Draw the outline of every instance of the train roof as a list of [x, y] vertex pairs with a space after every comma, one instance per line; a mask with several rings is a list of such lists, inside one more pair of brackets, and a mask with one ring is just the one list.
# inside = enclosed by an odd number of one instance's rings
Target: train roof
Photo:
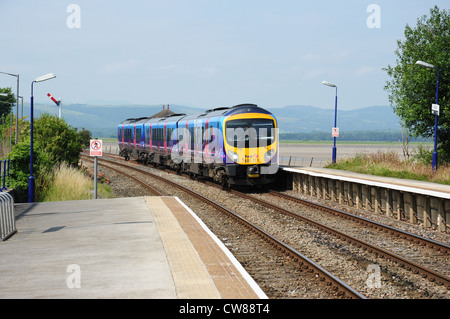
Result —
[[249, 103], [245, 104], [241, 104], [230, 107], [220, 107], [208, 110], [204, 113], [199, 116], [200, 117], [208, 117], [223, 116], [227, 116], [244, 113], [255, 113], [253, 112], [270, 114], [271, 113], [266, 110], [261, 108], [254, 104], [250, 104]]
[[216, 117], [227, 116], [245, 113], [260, 113], [271, 114], [270, 112], [260, 107], [255, 104], [241, 104], [230, 107], [219, 107], [208, 110], [202, 113], [187, 115], [183, 113], [176, 113], [168, 109], [165, 109], [158, 113], [150, 117], [133, 118], [125, 120], [120, 124], [143, 123], [156, 123], [161, 121], [172, 120], [174, 121], [198, 119], [209, 117]]
[[139, 121], [146, 121], [150, 118], [148, 117], [141, 117], [139, 118], [130, 118], [125, 120], [120, 123], [122, 124], [126, 124], [135, 123]]

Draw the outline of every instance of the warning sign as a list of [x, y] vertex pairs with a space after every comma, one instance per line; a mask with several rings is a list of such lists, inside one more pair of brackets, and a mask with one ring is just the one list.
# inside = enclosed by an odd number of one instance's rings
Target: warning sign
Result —
[[339, 137], [339, 128], [334, 127], [333, 129], [332, 127], [332, 136], [335, 137]]
[[90, 156], [102, 156], [102, 140], [90, 140]]

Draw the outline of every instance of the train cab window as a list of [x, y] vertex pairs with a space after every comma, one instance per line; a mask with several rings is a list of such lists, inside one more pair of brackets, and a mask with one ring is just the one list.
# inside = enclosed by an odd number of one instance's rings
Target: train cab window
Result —
[[227, 143], [235, 147], [242, 148], [265, 146], [271, 145], [275, 140], [275, 134], [274, 130], [275, 126], [274, 121], [270, 119], [239, 119], [226, 122], [226, 127], [225, 132]]

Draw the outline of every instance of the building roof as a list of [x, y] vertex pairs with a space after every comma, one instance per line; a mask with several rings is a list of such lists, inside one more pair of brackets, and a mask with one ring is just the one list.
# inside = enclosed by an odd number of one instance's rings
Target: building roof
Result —
[[166, 117], [171, 115], [176, 114], [176, 113], [170, 110], [168, 104], [167, 109], [163, 105], [163, 110], [150, 117], [151, 119], [154, 118], [161, 118]]

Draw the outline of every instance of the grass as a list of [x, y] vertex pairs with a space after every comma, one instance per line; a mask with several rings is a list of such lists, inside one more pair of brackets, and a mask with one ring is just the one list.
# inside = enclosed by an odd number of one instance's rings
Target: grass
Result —
[[[402, 146], [402, 142], [394, 141], [345, 141], [339, 140], [338, 143], [340, 145], [398, 145]], [[293, 144], [316, 145], [330, 145], [334, 144], [332, 140], [328, 141], [324, 141], [294, 140], [280, 140], [280, 144]], [[426, 146], [428, 145], [432, 145], [432, 142], [410, 142], [409, 145], [411, 146], [418, 145], [422, 145]]]
[[398, 178], [431, 182], [450, 185], [450, 165], [441, 165], [436, 172], [433, 172], [431, 165], [427, 165], [412, 161], [402, 161], [397, 153], [393, 152], [382, 152], [380, 151], [376, 153], [360, 153], [352, 158], [338, 160], [337, 164], [331, 164], [325, 167], [336, 169], [346, 170], [359, 173]]
[[[42, 195], [42, 201], [59, 201], [76, 200], [93, 199], [93, 191], [94, 185], [92, 179], [84, 174], [83, 172], [76, 168], [66, 166], [68, 165], [63, 164], [53, 172], [53, 177], [49, 179], [50, 181], [48, 186]], [[112, 197], [112, 193], [111, 188], [107, 185], [99, 183], [98, 186], [97, 193], [99, 198], [108, 198]]]

